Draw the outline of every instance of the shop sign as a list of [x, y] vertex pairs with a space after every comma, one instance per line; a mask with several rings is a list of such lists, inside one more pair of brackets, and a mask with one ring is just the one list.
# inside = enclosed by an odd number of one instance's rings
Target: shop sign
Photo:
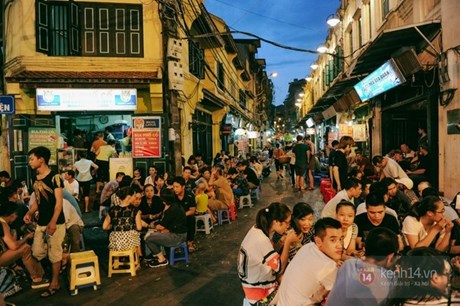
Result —
[[134, 111], [137, 107], [137, 89], [66, 89], [44, 88], [37, 88], [36, 95], [37, 110], [40, 111]]
[[224, 135], [228, 135], [232, 134], [233, 130], [233, 128], [232, 124], [225, 124], [222, 129], [222, 134]]
[[359, 97], [363, 102], [368, 100], [403, 83], [406, 81], [404, 77], [392, 58], [381, 66], [371, 73], [361, 81], [354, 86], [354, 88]]
[[32, 127], [28, 129], [28, 134], [29, 150], [30, 150], [36, 147], [41, 146], [48, 148], [51, 152], [51, 156], [49, 161], [49, 165], [57, 165], [56, 159], [56, 155], [58, 146], [58, 136], [57, 132], [55, 128], [38, 128]]
[[260, 134], [258, 131], [248, 131], [247, 134], [248, 139], [254, 139], [259, 138]]
[[157, 158], [161, 157], [161, 117], [157, 116], [147, 116], [145, 117], [133, 117], [132, 132], [132, 156], [135, 158]]
[[353, 137], [353, 127], [347, 124], [339, 124], [339, 139], [344, 136], [348, 136]]
[[352, 126], [353, 130], [353, 138], [355, 142], [364, 142], [367, 140], [366, 133], [366, 125], [364, 124], [356, 124]]
[[4, 95], [0, 96], [0, 114], [14, 114], [15, 112], [15, 101], [13, 96], [7, 96]]

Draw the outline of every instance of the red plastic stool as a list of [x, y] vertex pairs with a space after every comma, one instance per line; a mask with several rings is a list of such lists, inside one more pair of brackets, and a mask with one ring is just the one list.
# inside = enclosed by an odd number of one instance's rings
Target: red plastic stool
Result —
[[230, 217], [231, 221], [235, 221], [237, 217], [237, 213], [235, 204], [233, 203], [231, 203], [229, 207]]

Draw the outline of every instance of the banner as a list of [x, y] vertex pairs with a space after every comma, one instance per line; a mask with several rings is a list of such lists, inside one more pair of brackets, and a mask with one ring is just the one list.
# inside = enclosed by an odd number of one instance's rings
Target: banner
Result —
[[57, 132], [55, 128], [41, 128], [32, 127], [28, 129], [29, 146], [29, 150], [30, 150], [36, 147], [41, 146], [48, 148], [51, 152], [51, 156], [48, 165], [57, 165], [56, 157], [58, 145], [58, 136]]
[[132, 157], [137, 158], [157, 158], [161, 157], [161, 117], [157, 116], [149, 116], [147, 117], [133, 117], [132, 140]]

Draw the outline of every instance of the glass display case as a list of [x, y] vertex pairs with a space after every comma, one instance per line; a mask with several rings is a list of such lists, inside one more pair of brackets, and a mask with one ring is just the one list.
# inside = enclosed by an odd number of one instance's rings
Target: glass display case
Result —
[[63, 173], [67, 170], [69, 170], [73, 169], [73, 166], [78, 159], [78, 153], [82, 151], [87, 151], [87, 149], [81, 148], [68, 147], [66, 148], [62, 148], [58, 149], [58, 167], [59, 173]]

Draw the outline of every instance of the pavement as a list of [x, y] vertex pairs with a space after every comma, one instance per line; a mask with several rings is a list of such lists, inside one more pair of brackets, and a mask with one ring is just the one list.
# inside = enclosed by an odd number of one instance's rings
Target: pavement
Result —
[[77, 295], [70, 297], [69, 284], [66, 274], [62, 274], [60, 282], [61, 288], [55, 295], [46, 299], [39, 296], [43, 289], [37, 290], [30, 289], [30, 283], [24, 283], [22, 291], [6, 300], [19, 306], [34, 305], [57, 305], [61, 306], [80, 305], [115, 305], [119, 306], [128, 305], [169, 305], [206, 306], [210, 305], [229, 306], [242, 305], [244, 295], [241, 287], [236, 268], [237, 257], [240, 244], [250, 227], [254, 225], [257, 211], [273, 202], [279, 202], [287, 204], [291, 209], [297, 202], [305, 202], [311, 205], [315, 212], [315, 219], [318, 219], [324, 204], [319, 188], [312, 191], [294, 191], [289, 182], [288, 178], [277, 180], [273, 170], [271, 175], [263, 180], [259, 201], [253, 201], [254, 207], [237, 210], [238, 218], [230, 224], [215, 226], [209, 235], [198, 232], [195, 239], [198, 250], [190, 255], [190, 263], [180, 262], [165, 267], [151, 268], [144, 265], [135, 277], [125, 274], [116, 274], [109, 278], [107, 276], [108, 248], [108, 234], [100, 228], [97, 211], [84, 214], [85, 227], [84, 234], [85, 246], [87, 250], [94, 250], [99, 259], [101, 282], [101, 286], [95, 291], [92, 287], [80, 289]]

